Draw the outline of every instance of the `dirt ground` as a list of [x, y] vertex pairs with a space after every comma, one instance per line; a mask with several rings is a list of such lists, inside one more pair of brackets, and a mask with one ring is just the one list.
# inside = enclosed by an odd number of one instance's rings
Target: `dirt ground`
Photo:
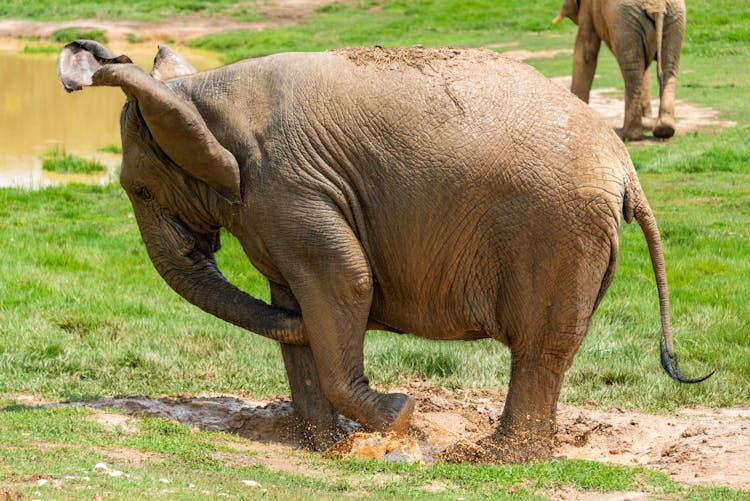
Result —
[[[652, 415], [615, 408], [606, 411], [561, 404], [559, 408], [555, 457], [586, 460], [634, 466], [638, 465], [661, 470], [679, 482], [750, 490], [750, 408], [719, 409], [700, 407], [685, 409], [673, 415]], [[437, 390], [426, 383], [415, 381], [403, 387], [388, 390], [406, 392], [417, 400], [417, 409], [407, 433], [402, 436], [363, 433], [355, 423], [341, 417], [341, 423], [351, 436], [327, 452], [329, 456], [385, 459], [392, 461], [414, 461], [430, 463], [447, 447], [460, 440], [474, 441], [492, 433], [501, 415], [504, 397], [500, 392], [482, 389]], [[248, 448], [260, 453], [260, 461], [270, 469], [297, 471], [301, 463], [293, 459], [299, 446], [292, 431], [292, 408], [287, 396], [261, 402], [229, 396], [152, 398], [139, 396], [127, 396], [101, 399], [84, 405], [97, 409], [116, 408], [133, 415], [148, 415], [172, 419], [202, 429], [235, 433], [250, 440]], [[103, 412], [98, 420], [113, 426], [124, 426], [122, 415]]]

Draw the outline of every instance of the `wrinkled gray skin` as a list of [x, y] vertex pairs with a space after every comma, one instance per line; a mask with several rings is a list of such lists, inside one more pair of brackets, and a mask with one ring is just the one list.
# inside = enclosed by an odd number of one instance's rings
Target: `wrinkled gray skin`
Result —
[[[670, 333], [666, 279], [658, 229], [626, 150], [615, 134], [582, 102], [529, 67], [483, 50], [355, 49], [324, 53], [288, 53], [250, 60], [196, 74], [169, 48], [160, 48], [153, 77], [92, 41], [77, 41], [64, 48], [57, 70], [68, 91], [87, 85], [121, 86], [128, 98], [121, 116], [123, 155], [121, 183], [129, 195], [148, 255], [166, 282], [189, 301], [220, 318], [280, 341], [297, 414], [313, 445], [321, 448], [337, 437], [335, 409], [371, 430], [402, 430], [409, 422], [415, 402], [404, 393], [380, 394], [369, 387], [362, 363], [365, 330], [373, 327], [435, 339], [467, 340], [491, 337], [509, 346], [512, 354], [511, 379], [505, 408], [498, 431], [481, 443], [490, 451], [484, 460], [518, 461], [550, 455], [556, 406], [563, 377], [587, 331], [595, 309], [612, 280], [617, 257], [620, 214], [638, 220], [648, 241], [660, 298], [665, 368], [679, 380]], [[221, 226], [239, 239], [249, 259], [271, 282], [272, 306], [254, 299], [225, 281], [214, 261]]]
[[[625, 114], [621, 137], [630, 140], [642, 140], [643, 128], [653, 128], [654, 137], [669, 138], [675, 133], [674, 105], [676, 82], [686, 21], [686, 12], [684, 0], [564, 0], [560, 15], [553, 20], [555, 24], [568, 16], [578, 27], [574, 55], [572, 92], [585, 102], [588, 102], [597, 62], [598, 53], [602, 40], [611, 49], [619, 65], [625, 83]], [[652, 61], [657, 61], [660, 98], [658, 117], [654, 125], [651, 113], [649, 67]]]

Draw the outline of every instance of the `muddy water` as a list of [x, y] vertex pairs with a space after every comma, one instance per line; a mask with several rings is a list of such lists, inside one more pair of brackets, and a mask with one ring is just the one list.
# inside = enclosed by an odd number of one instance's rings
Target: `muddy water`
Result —
[[[22, 55], [16, 50], [0, 50], [0, 187], [17, 186], [36, 188], [58, 183], [75, 181], [94, 182], [106, 182], [113, 179], [120, 162], [120, 156], [97, 151], [108, 144], [120, 144], [119, 127], [119, 112], [126, 98], [118, 88], [92, 88], [68, 94], [64, 91], [56, 75], [56, 55]], [[104, 175], [82, 176], [50, 173], [42, 170], [40, 157], [53, 146], [63, 147], [67, 152], [87, 158], [95, 158], [109, 167], [110, 172]], [[129, 47], [118, 52], [131, 54], [138, 65], [148, 68], [156, 48], [150, 47]], [[181, 51], [200, 70], [217, 64], [203, 53], [193, 58]]]

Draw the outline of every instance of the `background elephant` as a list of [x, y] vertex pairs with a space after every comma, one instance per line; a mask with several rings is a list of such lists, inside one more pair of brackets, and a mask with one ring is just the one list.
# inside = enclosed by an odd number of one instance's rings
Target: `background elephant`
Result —
[[[92, 41], [76, 41], [61, 52], [58, 70], [66, 90], [89, 85], [120, 86], [128, 98], [121, 116], [123, 151], [121, 183], [127, 192], [151, 261], [167, 283], [186, 299], [218, 317], [280, 341], [296, 412], [318, 447], [336, 438], [335, 409], [371, 430], [404, 429], [415, 405], [406, 394], [374, 392], [364, 374], [363, 345], [366, 329], [374, 327], [436, 339], [475, 339], [492, 337], [508, 345], [512, 353], [511, 379], [507, 400], [498, 432], [486, 441], [493, 459], [518, 460], [549, 455], [556, 405], [564, 375], [588, 329], [590, 319], [612, 279], [617, 256], [620, 214], [639, 220], [649, 244], [660, 295], [665, 368], [678, 379], [669, 327], [666, 280], [658, 230], [625, 148], [607, 125], [588, 107], [526, 65], [506, 59], [490, 51], [442, 49], [345, 49], [324, 53], [289, 53], [253, 59], [198, 74], [166, 46], [159, 49], [151, 75]], [[226, 281], [214, 262], [222, 226], [239, 239], [249, 259], [271, 282], [272, 306], [255, 300]]]
[[[624, 79], [625, 91], [625, 114], [621, 137], [631, 140], [641, 140], [643, 127], [652, 128], [655, 137], [668, 138], [675, 134], [674, 102], [676, 82], [686, 21], [685, 0], [564, 0], [560, 14], [552, 22], [556, 24], [566, 16], [578, 25], [574, 54], [572, 92], [587, 103], [596, 67], [598, 53], [602, 39], [615, 55]], [[651, 115], [649, 66], [653, 60], [657, 60], [660, 100], [658, 117], [654, 125]]]

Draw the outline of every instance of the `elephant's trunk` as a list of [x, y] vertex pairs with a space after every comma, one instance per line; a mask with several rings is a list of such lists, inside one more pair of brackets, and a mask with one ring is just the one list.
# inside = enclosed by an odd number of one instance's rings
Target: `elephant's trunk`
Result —
[[172, 289], [191, 303], [211, 314], [228, 322], [256, 333], [286, 344], [301, 345], [307, 344], [301, 317], [298, 313], [269, 305], [238, 289], [225, 278], [216, 265], [213, 254], [218, 248], [218, 235], [198, 235], [187, 229], [182, 222], [171, 216], [164, 216], [158, 225], [144, 224], [143, 210], [136, 208], [135, 212], [148, 253], [157, 271]]

